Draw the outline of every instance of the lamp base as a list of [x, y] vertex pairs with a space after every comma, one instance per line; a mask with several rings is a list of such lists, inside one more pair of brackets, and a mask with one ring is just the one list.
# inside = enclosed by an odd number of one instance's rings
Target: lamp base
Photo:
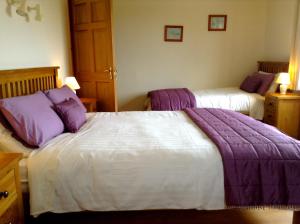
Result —
[[288, 85], [282, 84], [280, 86], [280, 94], [286, 94], [288, 87]]

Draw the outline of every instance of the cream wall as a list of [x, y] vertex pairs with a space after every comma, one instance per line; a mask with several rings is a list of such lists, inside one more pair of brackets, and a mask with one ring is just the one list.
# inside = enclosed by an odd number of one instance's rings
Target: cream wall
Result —
[[282, 61], [286, 61], [289, 59], [292, 46], [292, 41], [295, 35], [295, 31], [297, 18], [297, 8], [298, 0], [268, 0], [267, 15], [266, 29], [265, 50], [265, 57], [269, 60]]
[[30, 22], [26, 22], [23, 17], [16, 15], [14, 7], [12, 18], [6, 14], [6, 0], [0, 0], [0, 69], [9, 69], [29, 67], [52, 66], [57, 65], [61, 67], [59, 72], [60, 76], [68, 75], [72, 73], [70, 46], [70, 40], [68, 20], [68, 15], [67, 0], [27, 0], [28, 5], [34, 5], [39, 2], [41, 8], [41, 12], [43, 17], [41, 22], [37, 22], [33, 18]]
[[[237, 86], [246, 75], [256, 69], [256, 61], [269, 59], [288, 60], [290, 47], [290, 41], [293, 30], [294, 8], [297, 0], [156, 0], [113, 0], [114, 33], [115, 37], [116, 64], [118, 71], [118, 97], [120, 110], [137, 110], [142, 109], [146, 93], [152, 89], [176, 87], [187, 87], [191, 89], [197, 89], [232, 86]], [[226, 32], [207, 32], [207, 26], [208, 14], [228, 14], [228, 28]], [[184, 25], [184, 41], [180, 43], [163, 42], [163, 27], [167, 25]], [[283, 29], [283, 34], [279, 31]]]

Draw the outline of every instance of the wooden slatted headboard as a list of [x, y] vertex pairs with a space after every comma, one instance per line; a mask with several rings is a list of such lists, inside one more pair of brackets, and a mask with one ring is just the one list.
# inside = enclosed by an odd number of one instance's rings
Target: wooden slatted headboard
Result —
[[0, 70], [0, 99], [18, 96], [31, 94], [35, 92], [40, 90], [42, 91], [52, 89], [57, 87], [57, 70], [60, 68], [56, 66], [57, 67], [51, 67], [29, 68], [22, 69], [4, 70]]
[[258, 61], [258, 71], [262, 71], [271, 73], [288, 72], [289, 68], [289, 62], [281, 62], [263, 61]]

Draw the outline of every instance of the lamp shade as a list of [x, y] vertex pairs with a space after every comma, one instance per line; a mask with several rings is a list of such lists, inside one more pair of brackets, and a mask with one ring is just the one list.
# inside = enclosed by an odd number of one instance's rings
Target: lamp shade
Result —
[[65, 84], [69, 86], [71, 89], [75, 90], [80, 89], [80, 87], [75, 77], [66, 77], [65, 80]]
[[290, 77], [289, 73], [279, 73], [279, 75], [276, 81], [276, 83], [285, 85], [289, 85], [291, 83], [290, 78]]

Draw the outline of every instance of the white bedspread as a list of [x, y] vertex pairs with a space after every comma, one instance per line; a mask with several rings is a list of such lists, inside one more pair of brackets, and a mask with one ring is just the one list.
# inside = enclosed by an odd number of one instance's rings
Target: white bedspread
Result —
[[[197, 108], [216, 108], [227, 109], [239, 112], [245, 113], [257, 120], [262, 120], [264, 113], [264, 105], [265, 97], [255, 93], [248, 93], [242, 90], [237, 87], [231, 87], [227, 88], [218, 88], [214, 89], [198, 90], [192, 91], [195, 96]], [[147, 98], [144, 106], [147, 111], [151, 110], [151, 99]]]
[[88, 121], [77, 134], [64, 134], [54, 139], [45, 147], [30, 154], [28, 162], [30, 193], [31, 214], [35, 216], [48, 211], [59, 213], [87, 210], [98, 211], [165, 209], [224, 209], [224, 197], [223, 168], [220, 154], [217, 148], [205, 134], [182, 112], [149, 112], [96, 113], [89, 117]]
[[222, 88], [212, 89], [193, 91], [196, 98], [197, 106], [199, 108], [207, 107], [208, 108], [216, 108], [227, 109], [247, 113], [252, 117], [259, 120], [263, 120], [264, 108], [264, 103], [265, 97], [255, 93], [248, 93], [236, 87], [231, 87], [229, 88]]

